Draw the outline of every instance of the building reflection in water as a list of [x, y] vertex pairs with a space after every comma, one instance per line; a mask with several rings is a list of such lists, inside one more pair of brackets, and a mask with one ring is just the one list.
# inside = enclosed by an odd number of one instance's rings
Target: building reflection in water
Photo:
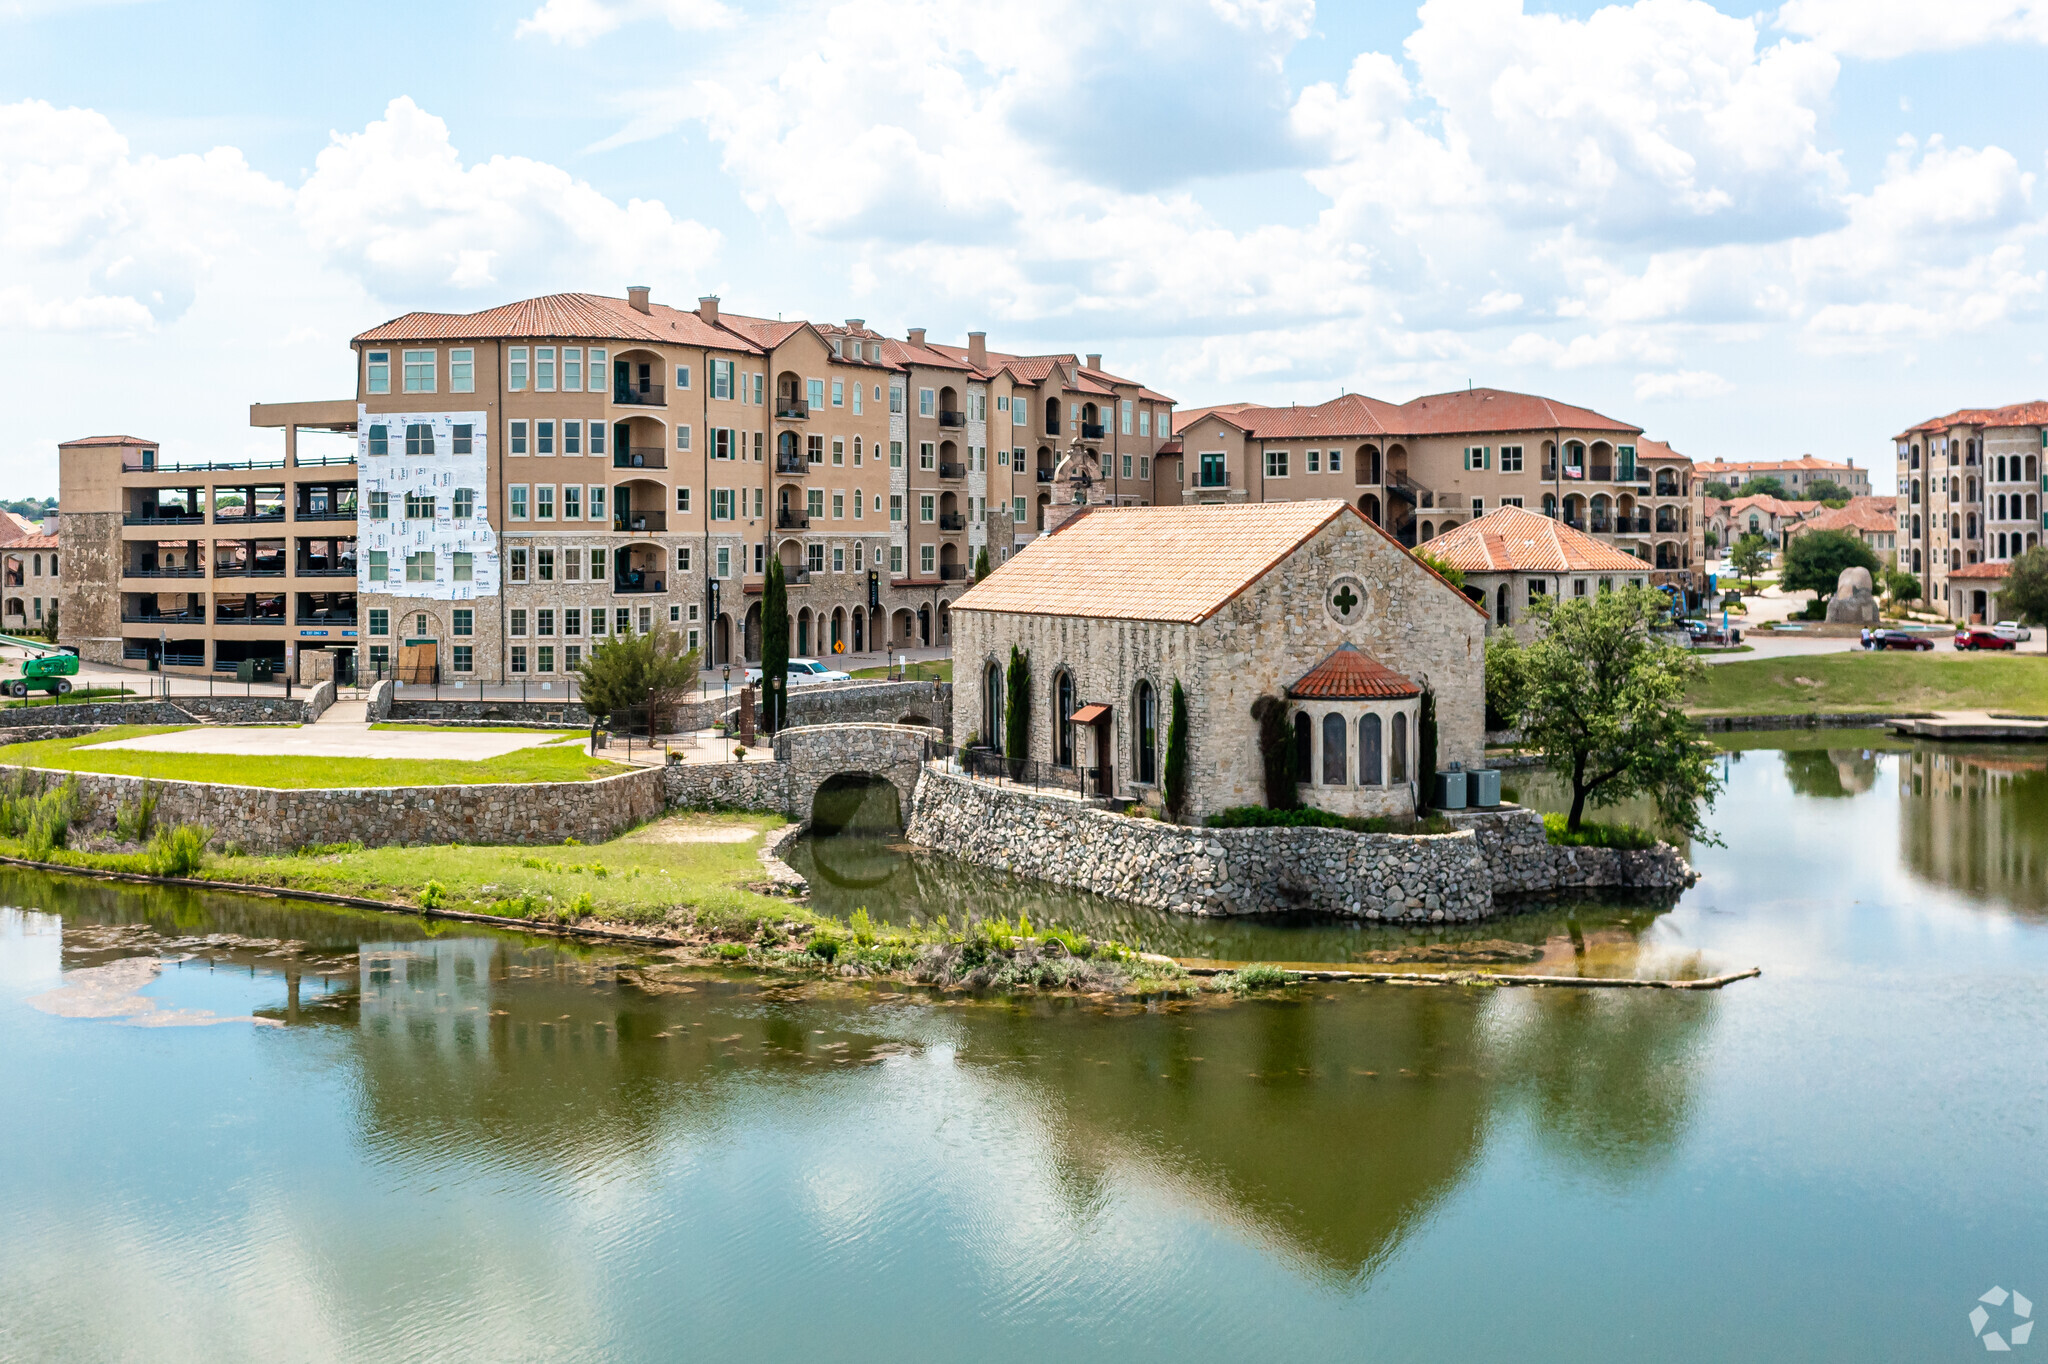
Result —
[[1961, 751], [1924, 745], [1899, 759], [1900, 841], [1907, 868], [1927, 880], [2020, 910], [2048, 910], [2048, 756], [2037, 750], [2016, 748]]
[[1879, 773], [1878, 752], [1872, 749], [1832, 749], [1787, 750], [1781, 753], [1785, 772], [1792, 789], [1799, 795], [1822, 798], [1839, 798], [1862, 794], [1875, 788]]

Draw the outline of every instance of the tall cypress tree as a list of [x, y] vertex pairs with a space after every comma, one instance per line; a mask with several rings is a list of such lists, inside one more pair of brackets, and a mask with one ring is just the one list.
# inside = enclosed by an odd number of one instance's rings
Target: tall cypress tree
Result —
[[1030, 726], [1030, 672], [1028, 655], [1013, 644], [1007, 672], [1004, 749], [1010, 763], [1013, 780], [1022, 776], [1024, 762], [1028, 757]]
[[1186, 807], [1189, 770], [1187, 701], [1181, 682], [1176, 678], [1171, 691], [1170, 713], [1163, 770], [1163, 795], [1168, 813], [1176, 823], [1182, 821]]
[[763, 726], [770, 734], [779, 731], [785, 724], [790, 627], [783, 567], [778, 558], [770, 557], [762, 602], [762, 710]]
[[974, 581], [978, 583], [986, 579], [992, 571], [987, 547], [983, 546], [979, 551], [976, 557], [973, 568]]

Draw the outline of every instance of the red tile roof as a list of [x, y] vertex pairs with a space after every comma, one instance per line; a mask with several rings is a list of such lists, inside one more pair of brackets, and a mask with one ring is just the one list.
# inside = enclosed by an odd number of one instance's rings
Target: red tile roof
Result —
[[1416, 683], [1346, 643], [1287, 688], [1287, 695], [1293, 698], [1339, 700], [1391, 699], [1420, 696], [1420, 688]]
[[60, 448], [156, 445], [156, 441], [124, 435], [106, 435], [73, 439], [60, 443]]
[[56, 550], [60, 548], [58, 535], [46, 535], [38, 533], [16, 540], [0, 543], [0, 547], [8, 551], [29, 550]]
[[1999, 427], [2048, 425], [2048, 401], [2035, 400], [1996, 408], [1961, 409], [1944, 416], [1927, 420], [1900, 433], [1894, 439], [1906, 439], [1915, 434], [1925, 432], [1935, 433], [1957, 426]]
[[[400, 342], [412, 340], [518, 338], [580, 338], [684, 344], [743, 351], [761, 351], [767, 347], [735, 330], [706, 323], [696, 312], [651, 303], [649, 313], [641, 313], [626, 300], [591, 294], [571, 293], [542, 296], [468, 314], [412, 312], [356, 335], [357, 342]], [[746, 325], [759, 319], [739, 318]], [[787, 324], [792, 332], [803, 323]]]
[[1470, 389], [1421, 397], [1399, 405], [1352, 393], [1315, 406], [1265, 407], [1241, 402], [1196, 408], [1176, 414], [1176, 431], [1186, 432], [1204, 418], [1219, 417], [1235, 424], [1259, 440], [1532, 432], [1549, 430], [1598, 431], [1637, 436], [1641, 429], [1589, 410], [1537, 396], [1492, 389]]
[[1949, 571], [1949, 579], [2000, 580], [2008, 576], [2009, 562], [1985, 562]]
[[1637, 440], [1637, 459], [1639, 464], [1646, 462], [1661, 463], [1676, 461], [1690, 464], [1694, 463], [1690, 458], [1677, 453], [1667, 442], [1645, 438]]
[[41, 524], [11, 511], [0, 511], [0, 543], [11, 546], [41, 534]]
[[1554, 519], [1523, 508], [1509, 506], [1496, 509], [1427, 541], [1420, 549], [1465, 572], [1648, 572], [1651, 566], [1643, 560]]
[[1850, 505], [1838, 509], [1823, 507], [1802, 519], [1795, 530], [1848, 530], [1862, 532], [1892, 532], [1897, 530], [1897, 514], [1895, 506], [1888, 498], [1879, 506], [1880, 498], [1854, 499]]
[[1696, 463], [1695, 470], [1702, 478], [1714, 478], [1729, 474], [1766, 474], [1778, 471], [1867, 473], [1852, 462], [1844, 463], [1820, 459], [1809, 455], [1790, 459], [1743, 461], [1705, 461]]

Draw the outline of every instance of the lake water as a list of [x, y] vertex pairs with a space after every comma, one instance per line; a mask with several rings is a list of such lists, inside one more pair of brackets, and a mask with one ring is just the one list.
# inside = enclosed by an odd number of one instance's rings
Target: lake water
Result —
[[[774, 988], [661, 969], [632, 954], [365, 913], [0, 872], [0, 1360], [888, 1359], [1935, 1360], [1983, 1355], [1968, 1314], [1994, 1284], [2048, 1305], [2048, 750], [1915, 749], [1865, 734], [1757, 738], [1728, 758], [1718, 846], [1691, 851], [1704, 879], [1672, 904], [1554, 905], [1456, 933], [1180, 921], [996, 880], [860, 837], [807, 849], [821, 907], [901, 914], [1028, 912], [1214, 958], [1340, 962], [1500, 939], [1541, 949], [1543, 970], [1650, 974], [1763, 966], [1764, 977], [1709, 994], [1324, 986], [1299, 997], [1117, 1007], [1067, 1000], [919, 1002], [869, 985]], [[2008, 1298], [1985, 1329], [2018, 1322]]]

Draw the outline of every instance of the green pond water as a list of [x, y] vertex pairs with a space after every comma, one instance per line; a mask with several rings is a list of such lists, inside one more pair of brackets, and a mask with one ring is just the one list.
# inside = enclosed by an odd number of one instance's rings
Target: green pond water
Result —
[[[918, 998], [859, 982], [791, 988], [666, 970], [632, 953], [332, 908], [0, 872], [0, 1360], [324, 1360], [843, 1359], [1936, 1360], [1984, 1354], [1969, 1313], [1993, 1285], [2048, 1303], [2048, 750], [1912, 747], [1861, 734], [1744, 737], [1713, 821], [1725, 844], [1691, 849], [1702, 882], [1670, 902], [1554, 904], [1455, 932], [1183, 920], [996, 879], [855, 831], [800, 850], [820, 907], [888, 916], [1027, 912], [1183, 954], [1230, 960], [1353, 961], [1517, 943], [1542, 971], [1656, 975], [1762, 966], [1764, 976], [1712, 994], [1323, 986], [1290, 997], [1154, 1005]], [[1525, 800], [1551, 799], [1539, 774], [1516, 774]], [[2024, 1324], [2005, 1297], [1984, 1329]]]

